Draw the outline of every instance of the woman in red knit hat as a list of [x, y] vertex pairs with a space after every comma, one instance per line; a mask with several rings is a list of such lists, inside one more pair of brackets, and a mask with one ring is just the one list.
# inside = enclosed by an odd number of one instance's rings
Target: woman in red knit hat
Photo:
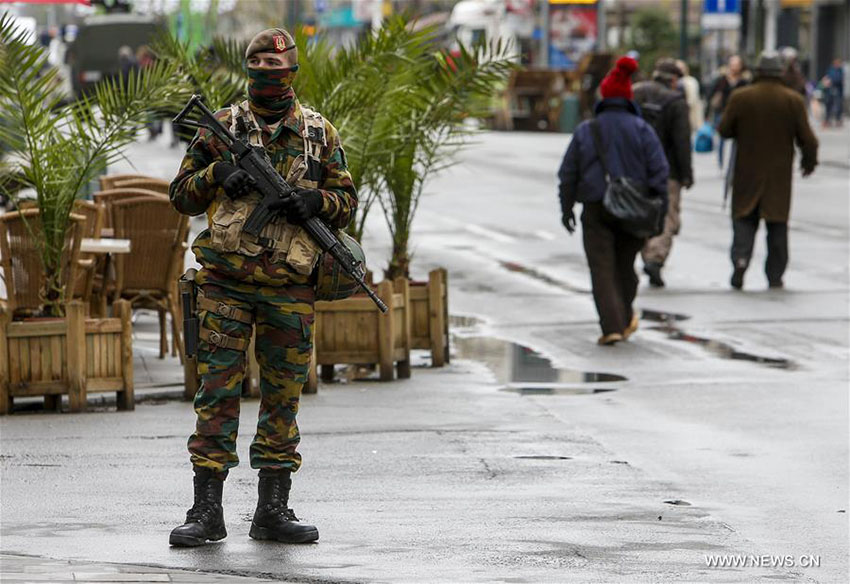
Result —
[[[663, 197], [666, 206], [668, 167], [663, 148], [652, 128], [640, 117], [639, 110], [633, 100], [631, 76], [637, 69], [637, 62], [629, 57], [621, 57], [600, 84], [601, 99], [594, 108], [595, 119], [583, 122], [576, 129], [559, 170], [559, 194], [562, 211], [562, 222], [570, 234], [574, 233], [576, 224], [572, 208], [576, 202], [584, 203], [581, 217], [584, 248], [591, 273], [593, 294], [603, 335], [597, 341], [602, 345], [612, 345], [629, 337], [638, 327], [638, 316], [631, 307], [639, 284], [634, 269], [635, 258], [645, 242], [622, 229], [614, 218], [605, 209], [602, 202], [607, 186], [605, 167], [611, 180], [626, 177], [647, 187], [649, 196]], [[595, 147], [593, 123], [598, 130], [600, 148]], [[600, 160], [598, 152], [604, 153], [604, 161]]]

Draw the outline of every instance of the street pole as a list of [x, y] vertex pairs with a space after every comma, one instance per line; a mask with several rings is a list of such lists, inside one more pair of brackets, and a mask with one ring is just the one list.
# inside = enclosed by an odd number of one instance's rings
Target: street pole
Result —
[[778, 0], [766, 0], [765, 6], [766, 10], [765, 19], [764, 51], [776, 51], [777, 45], [778, 6]]
[[549, 61], [549, 45], [550, 35], [549, 26], [550, 22], [549, 5], [549, 0], [543, 0], [541, 6], [541, 26], [542, 28], [540, 52], [538, 58], [538, 64], [543, 67], [548, 67]]
[[596, 4], [597, 8], [597, 51], [601, 53], [607, 51], [607, 28], [605, 6], [605, 0], [598, 0]]
[[688, 0], [681, 0], [680, 32], [680, 45], [679, 56], [682, 61], [687, 62], [688, 58], [688, 35], [687, 31], [688, 19]]

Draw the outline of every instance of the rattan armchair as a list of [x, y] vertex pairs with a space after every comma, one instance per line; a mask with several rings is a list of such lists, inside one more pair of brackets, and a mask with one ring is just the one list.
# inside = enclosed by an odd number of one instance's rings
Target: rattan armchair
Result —
[[113, 189], [119, 189], [130, 188], [147, 190], [163, 194], [168, 195], [170, 183], [168, 181], [149, 177], [150, 178], [138, 178], [114, 181]]
[[[36, 207], [0, 215], [0, 266], [2, 267], [7, 297], [7, 309], [14, 319], [38, 314], [43, 308], [42, 288], [44, 273], [36, 240], [41, 236], [40, 211]], [[69, 291], [77, 280], [77, 272], [79, 268], [80, 243], [85, 219], [82, 215], [71, 214], [60, 267], [62, 283], [70, 283]]]
[[144, 197], [162, 198], [168, 200], [167, 196], [157, 192], [143, 189], [129, 188], [117, 188], [109, 190], [100, 191], [93, 194], [93, 198], [95, 203], [102, 206], [104, 215], [103, 227], [110, 228], [114, 227], [111, 210], [114, 202], [126, 199]]
[[[97, 271], [99, 262], [98, 255], [81, 252], [78, 264], [80, 268], [77, 272], [77, 277], [73, 290], [73, 298], [81, 299], [88, 308], [91, 301], [96, 280], [98, 275]], [[84, 218], [81, 227], [81, 238], [100, 239], [103, 222], [103, 207], [91, 201], [78, 199], [74, 202], [73, 213], [80, 215]]]
[[133, 307], [154, 309], [160, 314], [160, 358], [164, 357], [168, 349], [165, 315], [171, 314], [174, 341], [172, 354], [182, 356], [182, 341], [180, 335], [180, 309], [176, 284], [187, 246], [189, 227], [188, 217], [175, 211], [167, 197], [138, 197], [113, 202], [112, 209], [116, 237], [131, 240], [131, 252], [116, 257], [116, 277], [113, 301], [121, 298], [129, 300]]
[[109, 190], [115, 188], [115, 183], [118, 181], [134, 179], [147, 179], [152, 178], [147, 175], [137, 174], [115, 174], [111, 175], [104, 175], [99, 177], [100, 187], [101, 190]]

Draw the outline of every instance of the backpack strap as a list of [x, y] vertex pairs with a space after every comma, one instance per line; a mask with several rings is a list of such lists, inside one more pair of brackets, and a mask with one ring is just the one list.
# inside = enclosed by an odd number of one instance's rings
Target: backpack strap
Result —
[[309, 180], [319, 181], [321, 177], [321, 155], [322, 151], [327, 145], [327, 138], [325, 130], [325, 124], [323, 116], [319, 113], [312, 109], [302, 105], [301, 109], [303, 122], [302, 127], [302, 137], [304, 144], [304, 152], [307, 160], [308, 168], [306, 175]]
[[606, 182], [610, 183], [611, 179], [604, 155], [604, 150], [602, 146], [601, 133], [598, 120], [594, 118], [590, 123], [590, 128], [595, 148], [595, 151], [602, 167], [605, 177]]
[[246, 139], [253, 146], [262, 146], [261, 130], [250, 108], [247, 99], [239, 104], [231, 104], [231, 132], [240, 139]]

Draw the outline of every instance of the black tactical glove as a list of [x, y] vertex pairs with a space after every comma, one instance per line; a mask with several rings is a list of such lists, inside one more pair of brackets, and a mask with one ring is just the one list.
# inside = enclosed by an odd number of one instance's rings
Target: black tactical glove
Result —
[[245, 171], [228, 162], [217, 162], [213, 168], [213, 176], [216, 183], [220, 185], [231, 199], [236, 199], [244, 196], [248, 194], [254, 185], [254, 179]]
[[287, 218], [291, 223], [298, 224], [303, 223], [320, 212], [324, 203], [324, 198], [320, 191], [316, 189], [297, 189], [292, 195], [286, 208]]
[[572, 210], [568, 210], [562, 214], [562, 223], [567, 230], [569, 234], [574, 234], [576, 226], [576, 221]]

